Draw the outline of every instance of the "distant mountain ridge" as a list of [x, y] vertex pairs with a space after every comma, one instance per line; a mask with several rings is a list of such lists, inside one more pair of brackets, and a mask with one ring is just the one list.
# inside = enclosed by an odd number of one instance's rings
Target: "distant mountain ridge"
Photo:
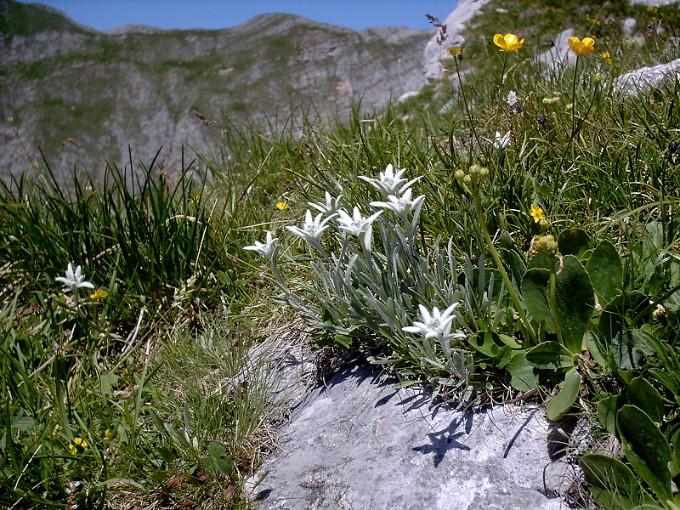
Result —
[[103, 33], [79, 25], [52, 8], [6, 0], [0, 0], [0, 139], [4, 150], [0, 152], [0, 174], [18, 173], [38, 159], [37, 145], [43, 148], [49, 161], [64, 172], [75, 164], [88, 171], [101, 172], [105, 160], [122, 162], [130, 144], [137, 159], [148, 161], [161, 145], [166, 166], [178, 166], [181, 145], [201, 151], [209, 150], [220, 136], [223, 114], [236, 121], [276, 122], [289, 117], [298, 106], [309, 106], [324, 119], [336, 114], [346, 118], [353, 103], [361, 99], [364, 109], [378, 108], [407, 92], [420, 89], [425, 82], [423, 71], [423, 50], [433, 32], [398, 28], [383, 28], [358, 31], [316, 22], [288, 14], [262, 14], [239, 26], [221, 30], [156, 30], [151, 27], [129, 27]]

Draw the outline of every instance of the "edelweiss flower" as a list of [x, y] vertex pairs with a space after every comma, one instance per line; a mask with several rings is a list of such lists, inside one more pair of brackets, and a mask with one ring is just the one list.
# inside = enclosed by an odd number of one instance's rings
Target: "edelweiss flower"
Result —
[[76, 295], [79, 288], [94, 289], [94, 285], [91, 283], [85, 280], [85, 276], [82, 272], [80, 264], [74, 272], [71, 263], [69, 263], [64, 277], [56, 277], [55, 280], [62, 283], [64, 286], [64, 292], [70, 291]]
[[358, 178], [367, 182], [386, 195], [396, 195], [402, 193], [414, 183], [418, 181], [420, 177], [414, 179], [410, 181], [401, 177], [405, 170], [405, 169], [398, 170], [395, 174], [392, 164], [388, 164], [384, 172], [380, 172], [379, 179], [375, 179], [364, 176], [360, 176]]
[[321, 250], [320, 239], [322, 234], [329, 226], [326, 224], [335, 216], [329, 216], [323, 219], [323, 213], [318, 214], [314, 219], [310, 210], [306, 211], [304, 226], [300, 228], [296, 226], [288, 226], [285, 228], [295, 235], [302, 238], [316, 248]]
[[511, 139], [511, 135], [510, 130], [503, 135], [499, 134], [501, 133], [497, 131], [495, 133], [495, 139], [493, 144], [496, 149], [503, 150], [507, 148], [510, 143]]
[[322, 213], [328, 215], [335, 215], [340, 208], [340, 206], [342, 195], [335, 198], [328, 192], [325, 192], [325, 203], [315, 203], [309, 202], [308, 205], [313, 208]]
[[382, 214], [382, 210], [368, 217], [362, 216], [359, 206], [355, 206], [353, 210], [353, 214], [351, 217], [348, 212], [342, 209], [338, 211], [338, 228], [342, 231], [358, 237], [361, 241], [366, 250], [370, 252], [372, 240], [372, 223]]
[[402, 328], [403, 331], [415, 334], [420, 334], [426, 339], [437, 338], [441, 341], [453, 338], [464, 338], [465, 334], [461, 331], [457, 331], [451, 335], [450, 331], [454, 317], [453, 312], [459, 303], [454, 303], [442, 312], [439, 311], [438, 307], [434, 307], [431, 312], [424, 305], [418, 305], [423, 322], [415, 321], [413, 325]]
[[273, 237], [271, 232], [267, 231], [265, 243], [262, 243], [258, 241], [254, 241], [254, 245], [247, 246], [242, 249], [250, 251], [255, 251], [259, 254], [264, 258], [268, 259], [272, 259], [277, 246], [278, 239]]
[[387, 209], [392, 211], [401, 216], [406, 216], [419, 208], [424, 201], [425, 197], [423, 194], [412, 200], [412, 189], [409, 188], [404, 192], [402, 196], [389, 195], [387, 198], [387, 202], [382, 202], [378, 201], [369, 203], [373, 207]]

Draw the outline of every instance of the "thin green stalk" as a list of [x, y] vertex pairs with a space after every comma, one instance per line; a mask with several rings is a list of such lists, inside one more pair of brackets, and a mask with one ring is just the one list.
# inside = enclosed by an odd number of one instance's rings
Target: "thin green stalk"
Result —
[[[572, 102], [572, 129], [570, 137], [562, 153], [559, 164], [557, 168], [561, 170], [567, 154], [572, 146], [574, 140], [580, 131], [594, 104], [597, 93], [599, 89], [599, 84], [596, 84], [586, 113], [576, 126], [574, 125], [575, 121], [575, 101]], [[560, 181], [557, 178], [553, 187], [553, 196], [555, 196], [557, 192], [557, 186]], [[576, 80], [574, 77], [574, 91], [575, 89], [575, 84]]]
[[476, 141], [481, 150], [483, 150], [483, 147], [478, 136], [475, 128], [475, 124], [470, 111], [465, 94], [457, 58], [454, 59], [457, 77], [459, 82], [459, 88], [463, 102], [466, 114], [467, 115], [471, 130]]
[[572, 101], [571, 118], [572, 116], [571, 138], [573, 139], [575, 132], [575, 120], [576, 100], [575, 93], [577, 76], [578, 74], [578, 67], [580, 58], [577, 54], [574, 70], [574, 74], [572, 82], [572, 92], [571, 97]]
[[499, 254], [495, 247], [488, 231], [482, 211], [481, 197], [479, 192], [476, 188], [474, 192], [475, 209], [476, 217], [485, 241], [510, 295], [514, 305], [526, 329], [532, 343], [536, 342], [536, 335], [525, 313], [523, 304], [510, 278], [505, 269]]
[[501, 93], [504, 81], [505, 72], [507, 64], [508, 57], [508, 53], [505, 51], [504, 56], [502, 70], [500, 77], [500, 80], [497, 93], [496, 104], [497, 107], [496, 112], [496, 123], [498, 123], [498, 119], [501, 108]]

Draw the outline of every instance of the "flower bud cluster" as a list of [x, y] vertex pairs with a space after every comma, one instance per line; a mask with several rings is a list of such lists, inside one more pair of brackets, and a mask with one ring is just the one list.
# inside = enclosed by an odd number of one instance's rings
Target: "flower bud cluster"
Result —
[[556, 255], [558, 249], [558, 245], [553, 235], [538, 235], [533, 237], [530, 248], [529, 253], [530, 256], [534, 256], [540, 253], [546, 253], [552, 256]]
[[454, 173], [455, 179], [469, 191], [471, 186], [483, 183], [489, 176], [489, 170], [487, 167], [483, 167], [477, 164], [473, 164], [468, 168], [467, 172], [462, 169], [457, 169]]

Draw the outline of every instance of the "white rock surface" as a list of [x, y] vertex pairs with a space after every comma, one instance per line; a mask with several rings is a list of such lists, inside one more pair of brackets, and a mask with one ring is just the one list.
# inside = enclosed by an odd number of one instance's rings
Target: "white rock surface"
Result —
[[680, 79], [680, 59], [676, 59], [668, 63], [645, 67], [640, 68], [622, 75], [617, 78], [614, 84], [614, 90], [625, 95], [636, 95], [651, 88], [659, 85], [666, 80], [676, 79]]
[[573, 65], [576, 61], [576, 57], [570, 50], [568, 44], [568, 38], [575, 34], [573, 28], [568, 28], [558, 35], [553, 42], [554, 44], [551, 48], [538, 56], [539, 62], [545, 66], [546, 71], [550, 72], [557, 71], [565, 66]]
[[440, 45], [437, 41], [437, 35], [433, 36], [427, 44], [424, 51], [424, 69], [425, 77], [429, 80], [439, 79], [443, 74], [443, 70], [440, 61], [446, 57], [446, 50], [451, 47], [463, 45], [464, 39], [462, 35], [466, 23], [475, 16], [480, 9], [489, 1], [487, 0], [459, 0], [455, 8], [447, 17], [443, 22], [447, 27], [448, 38]]
[[636, 19], [632, 17], [628, 17], [623, 21], [622, 28], [623, 34], [628, 37], [632, 35], [637, 24], [637, 20]]
[[635, 4], [646, 5], [651, 7], [654, 6], [658, 6], [669, 5], [674, 3], [678, 3], [679, 0], [632, 0], [631, 3]]
[[400, 103], [418, 95], [420, 93], [417, 91], [408, 91], [403, 94], [398, 98], [397, 102]]
[[266, 462], [250, 484], [256, 509], [437, 509], [476, 510], [487, 509], [548, 510], [561, 508], [561, 500], [545, 497], [544, 468], [551, 464], [547, 448], [547, 424], [542, 411], [536, 408], [498, 407], [477, 413], [446, 410], [432, 411], [428, 409], [430, 395], [414, 389], [398, 390], [368, 368], [353, 368], [340, 372], [329, 383], [328, 387], [315, 390], [304, 404], [293, 413], [290, 423], [281, 432], [279, 453]]

